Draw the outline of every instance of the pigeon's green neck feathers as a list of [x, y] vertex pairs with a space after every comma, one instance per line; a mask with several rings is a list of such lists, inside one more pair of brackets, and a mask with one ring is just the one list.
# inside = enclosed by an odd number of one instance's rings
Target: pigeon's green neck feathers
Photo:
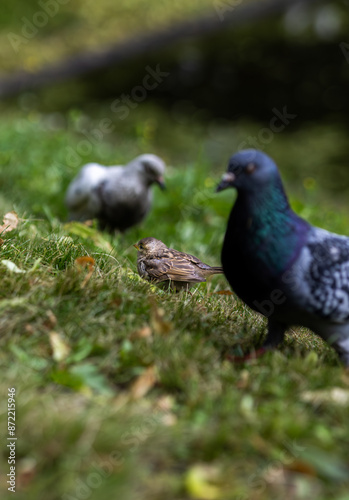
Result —
[[239, 193], [235, 208], [242, 223], [246, 227], [240, 228], [243, 232], [246, 246], [250, 254], [260, 261], [272, 272], [278, 273], [283, 271], [294, 259], [297, 255], [308, 224], [297, 216], [290, 207], [281, 182], [278, 176], [268, 183], [247, 193]]

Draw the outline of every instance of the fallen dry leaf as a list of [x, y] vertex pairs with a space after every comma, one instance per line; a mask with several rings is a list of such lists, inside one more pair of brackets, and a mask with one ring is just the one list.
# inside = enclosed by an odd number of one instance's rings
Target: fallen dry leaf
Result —
[[163, 425], [167, 427], [170, 427], [176, 424], [178, 420], [176, 416], [172, 413], [165, 413], [162, 415], [160, 420]]
[[174, 426], [177, 422], [177, 418], [175, 414], [171, 410], [174, 405], [174, 398], [169, 395], [164, 395], [157, 400], [154, 406], [157, 416], [162, 424], [166, 426]]
[[130, 334], [130, 339], [145, 338], [151, 338], [152, 334], [152, 331], [150, 327], [149, 326], [145, 326], [135, 331]]
[[57, 323], [57, 319], [53, 312], [51, 310], [47, 310], [46, 313], [47, 319], [43, 322], [43, 326], [48, 329], [51, 330], [55, 327]]
[[18, 225], [19, 221], [17, 213], [15, 211], [11, 211], [11, 212], [6, 213], [3, 218], [3, 225], [0, 226], [0, 233], [5, 233], [14, 230]]
[[167, 412], [171, 410], [173, 408], [174, 404], [174, 400], [173, 396], [167, 395], [163, 395], [165, 396], [161, 396], [156, 402], [156, 405], [155, 405], [157, 409], [162, 411]]
[[250, 382], [250, 372], [247, 370], [245, 369], [241, 371], [240, 377], [236, 384], [236, 387], [240, 389], [245, 389], [249, 386]]
[[150, 366], [138, 377], [132, 385], [130, 390], [130, 394], [132, 399], [139, 399], [146, 395], [149, 391], [155, 384], [157, 380], [156, 372], [154, 366]]
[[37, 473], [37, 463], [35, 459], [27, 457], [20, 459], [18, 466], [18, 484], [20, 489], [28, 487], [35, 477]]
[[26, 324], [24, 327], [25, 333], [30, 334], [28, 335], [32, 335], [34, 333], [34, 329], [32, 325], [30, 324]]
[[58, 362], [64, 361], [66, 359], [70, 352], [70, 347], [66, 341], [64, 341], [60, 334], [52, 330], [49, 334], [49, 338], [52, 350], [52, 355], [54, 360]]
[[164, 319], [165, 315], [164, 309], [158, 307], [156, 301], [152, 298], [150, 298], [151, 307], [150, 316], [150, 320], [151, 326], [154, 332], [158, 334], [166, 334], [172, 331], [173, 327], [172, 323]]
[[93, 223], [94, 223], [93, 219], [91, 219], [84, 221], [83, 224], [89, 227], [93, 227]]
[[300, 460], [295, 460], [289, 464], [285, 465], [284, 464], [284, 469], [289, 471], [303, 474], [316, 477], [315, 476], [317, 475], [316, 471], [312, 465], [304, 461]]
[[222, 291], [215, 292], [215, 294], [222, 295], [234, 295], [232, 294], [234, 293], [229, 290], [220, 290]]
[[120, 297], [114, 297], [116, 298], [112, 299], [110, 303], [116, 307], [119, 307], [122, 303], [122, 298]]
[[75, 259], [75, 264], [78, 266], [83, 267], [81, 268], [87, 267], [90, 269], [94, 267], [95, 265], [95, 259], [89, 256], [83, 256]]
[[75, 263], [78, 267], [79, 268], [83, 268], [85, 267], [89, 269], [89, 270], [84, 279], [81, 285], [81, 289], [83, 289], [86, 285], [90, 279], [93, 273], [95, 264], [95, 259], [89, 256], [83, 256], [75, 259]]

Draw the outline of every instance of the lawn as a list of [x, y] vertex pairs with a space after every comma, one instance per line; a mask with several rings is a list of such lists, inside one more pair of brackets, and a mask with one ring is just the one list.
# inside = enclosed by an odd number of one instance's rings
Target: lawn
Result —
[[[7, 408], [8, 389], [15, 388], [16, 414], [16, 498], [41, 500], [114, 499], [189, 500], [349, 499], [349, 378], [333, 350], [306, 329], [292, 329], [280, 349], [248, 364], [233, 364], [225, 358], [227, 354], [239, 355], [261, 345], [266, 321], [243, 305], [234, 295], [219, 293], [230, 289], [223, 276], [216, 276], [189, 294], [164, 292], [137, 277], [136, 252], [132, 245], [144, 236], [153, 236], [178, 249], [195, 254], [210, 265], [218, 265], [226, 221], [235, 196], [231, 191], [215, 195], [214, 189], [226, 167], [227, 160], [243, 140], [258, 133], [265, 124], [212, 122], [207, 124], [177, 122], [161, 111], [144, 104], [132, 113], [126, 123], [114, 120], [115, 129], [100, 140], [93, 140], [93, 131], [110, 112], [107, 107], [95, 111], [45, 115], [31, 109], [2, 113], [0, 128], [0, 216], [14, 209], [20, 220], [16, 228], [1, 235], [0, 345], [1, 391], [1, 498], [12, 498], [8, 488]], [[124, 163], [143, 151], [157, 153], [167, 161], [166, 193], [154, 188], [154, 208], [144, 224], [120, 236], [99, 232], [95, 225], [67, 224], [64, 203], [65, 188], [83, 163], [92, 160], [105, 164]], [[325, 125], [310, 124], [304, 128], [277, 134], [264, 149], [278, 161], [293, 205], [299, 214], [328, 229], [349, 234], [349, 207], [337, 184], [328, 182], [344, 163], [346, 135], [333, 125], [330, 133]], [[80, 146], [86, 140], [91, 147]]]

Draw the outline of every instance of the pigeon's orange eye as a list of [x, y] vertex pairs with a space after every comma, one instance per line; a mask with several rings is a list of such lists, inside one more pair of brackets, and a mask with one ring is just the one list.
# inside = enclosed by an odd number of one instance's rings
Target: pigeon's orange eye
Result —
[[246, 170], [248, 174], [250, 174], [255, 170], [256, 166], [254, 163], [250, 163], [246, 166]]

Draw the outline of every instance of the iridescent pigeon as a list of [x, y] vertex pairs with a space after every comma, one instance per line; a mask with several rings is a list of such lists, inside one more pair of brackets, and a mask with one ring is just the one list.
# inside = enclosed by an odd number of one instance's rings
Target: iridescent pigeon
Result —
[[309, 328], [334, 347], [344, 364], [349, 366], [349, 238], [312, 226], [293, 212], [286, 197], [278, 169], [273, 160], [263, 152], [251, 149], [240, 151], [230, 158], [227, 173], [223, 175], [217, 191], [230, 187], [237, 188], [238, 196], [230, 215], [222, 250], [222, 261], [224, 273], [234, 291], [247, 305], [268, 318], [268, 333], [264, 344], [265, 348], [273, 347], [283, 340], [286, 329], [292, 325], [301, 325]]

